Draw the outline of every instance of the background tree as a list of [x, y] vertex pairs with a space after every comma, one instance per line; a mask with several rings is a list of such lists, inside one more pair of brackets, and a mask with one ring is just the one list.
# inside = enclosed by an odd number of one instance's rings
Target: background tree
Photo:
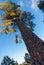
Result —
[[[39, 0], [38, 7], [41, 11], [42, 9], [43, 15], [44, 18], [44, 16], [44, 0]], [[43, 21], [44, 23], [44, 19], [43, 19]]]
[[8, 56], [4, 56], [2, 61], [1, 64], [2, 65], [19, 65], [17, 64], [16, 64], [14, 60], [9, 58]]
[[38, 6], [40, 10], [42, 10], [44, 13], [44, 0], [39, 0]]
[[18, 62], [16, 60], [15, 65], [18, 65]]
[[27, 53], [26, 52], [24, 58], [26, 63], [28, 64], [26, 65], [30, 64], [28, 65], [32, 65], [32, 63], [30, 55]]

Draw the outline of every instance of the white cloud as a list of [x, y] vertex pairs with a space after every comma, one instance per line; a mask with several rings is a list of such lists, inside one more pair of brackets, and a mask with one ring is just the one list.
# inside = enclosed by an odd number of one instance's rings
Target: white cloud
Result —
[[29, 7], [30, 3], [31, 2], [26, 0], [25, 2], [22, 0], [20, 0], [20, 3], [19, 3], [22, 8], [24, 5], [25, 9], [27, 7]]
[[31, 6], [34, 10], [35, 8], [35, 3], [32, 3]]
[[38, 1], [38, 0], [31, 0], [31, 8], [35, 10], [36, 12], [38, 10], [37, 3], [36, 1]]
[[24, 2], [22, 1], [20, 1], [20, 5], [21, 7], [24, 6]]

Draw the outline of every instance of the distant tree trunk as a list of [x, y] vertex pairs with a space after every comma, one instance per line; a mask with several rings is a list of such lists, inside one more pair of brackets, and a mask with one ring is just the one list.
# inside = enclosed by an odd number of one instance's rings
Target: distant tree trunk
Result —
[[16, 20], [16, 22], [20, 30], [23, 37], [23, 39], [26, 45], [27, 49], [31, 56], [32, 61], [32, 65], [44, 65], [44, 42], [35, 34], [26, 27], [24, 23], [19, 20]]

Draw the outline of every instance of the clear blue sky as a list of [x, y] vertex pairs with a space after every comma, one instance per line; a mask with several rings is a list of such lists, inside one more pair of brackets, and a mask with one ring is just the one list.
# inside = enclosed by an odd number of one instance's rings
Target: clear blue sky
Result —
[[[18, 61], [18, 63], [22, 63], [24, 60], [24, 56], [27, 51], [24, 41], [23, 42], [23, 39], [21, 44], [15, 44], [14, 40], [15, 34], [14, 33], [10, 35], [0, 34], [0, 63], [2, 60], [3, 56], [7, 55], [11, 58], [13, 58], [13, 59]], [[30, 11], [33, 15], [34, 13], [35, 19], [32, 21], [34, 21], [36, 25], [34, 33], [39, 36], [43, 41], [44, 39], [44, 23], [42, 22], [43, 20], [43, 15], [42, 11], [40, 11], [37, 7], [36, 2], [33, 1], [35, 0], [29, 0], [31, 1], [27, 0], [11, 0], [15, 2], [16, 2], [16, 3], [21, 5], [21, 9], [26, 11]], [[0, 3], [4, 1], [5, 0], [0, 0]], [[19, 35], [20, 33], [21, 32], [16, 33]], [[1, 19], [0, 21], [1, 23]], [[6, 0], [6, 1], [7, 1], [8, 0]]]

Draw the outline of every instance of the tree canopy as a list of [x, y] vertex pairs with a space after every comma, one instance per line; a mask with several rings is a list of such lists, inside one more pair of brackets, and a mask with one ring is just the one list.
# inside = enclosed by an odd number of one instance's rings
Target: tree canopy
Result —
[[[35, 25], [33, 21], [34, 17], [34, 15], [33, 15], [29, 12], [23, 11], [20, 9], [20, 5], [15, 4], [17, 3], [9, 2], [4, 2], [0, 4], [0, 10], [3, 10], [5, 12], [4, 15], [3, 17], [2, 15], [2, 23], [0, 25], [1, 26], [5, 28], [0, 31], [3, 32], [7, 34], [9, 33], [16, 32], [16, 30], [15, 26], [17, 25], [15, 21], [13, 20], [19, 18], [21, 22], [23, 22], [32, 32], [34, 29]], [[4, 21], [4, 22], [3, 23], [3, 21]]]
[[27, 53], [25, 53], [24, 60], [25, 58], [25, 62], [31, 64], [31, 58], [29, 54]]
[[6, 27], [14, 25], [13, 24], [13, 19], [19, 17], [21, 21], [25, 23], [26, 25], [30, 26], [31, 30], [32, 28], [32, 31], [35, 25], [32, 20], [34, 19], [34, 17], [30, 12], [22, 11], [20, 9], [20, 5], [18, 5], [12, 2], [2, 2], [4, 3], [0, 4], [0, 9], [4, 10], [5, 11], [5, 15], [3, 16], [3, 20], [7, 20], [6, 21], [4, 24], [0, 24], [3, 26], [7, 26]]
[[9, 58], [11, 57], [5, 56], [4, 56], [2, 61], [1, 64], [2, 65], [17, 65], [19, 64], [12, 59]]

